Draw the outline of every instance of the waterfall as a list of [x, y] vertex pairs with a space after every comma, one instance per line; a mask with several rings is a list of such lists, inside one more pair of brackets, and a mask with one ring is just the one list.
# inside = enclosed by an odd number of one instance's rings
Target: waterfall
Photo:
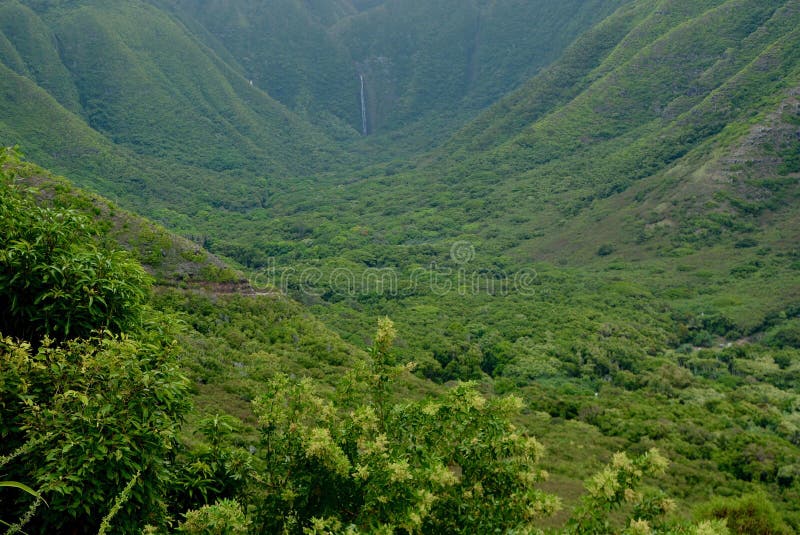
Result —
[[361, 107], [362, 127], [363, 135], [368, 135], [367, 126], [367, 118], [366, 103], [364, 82], [364, 78], [363, 74], [360, 74], [360, 93]]

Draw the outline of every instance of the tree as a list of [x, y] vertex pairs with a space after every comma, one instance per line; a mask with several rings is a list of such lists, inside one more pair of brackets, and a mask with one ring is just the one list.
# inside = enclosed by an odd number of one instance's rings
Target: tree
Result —
[[17, 179], [16, 170], [22, 165], [19, 154], [12, 149], [0, 149], [0, 288], [0, 333], [37, 344], [39, 339], [45, 335], [57, 340], [85, 337], [97, 330], [119, 333], [133, 328], [140, 323], [142, 308], [148, 294], [149, 278], [141, 267], [127, 252], [99, 247], [95, 240], [98, 233], [96, 226], [88, 217], [72, 209], [43, 206], [38, 203], [33, 190], [24, 188]]
[[583, 534], [583, 533], [604, 534], [617, 533], [610, 519], [610, 513], [627, 503], [632, 509], [626, 528], [632, 533], [651, 533], [654, 527], [665, 527], [659, 524], [663, 516], [675, 509], [675, 502], [661, 495], [644, 496], [636, 490], [645, 476], [662, 476], [669, 462], [655, 449], [633, 459], [621, 452], [614, 455], [611, 463], [596, 474], [586, 483], [587, 492], [582, 498], [566, 527], [566, 533]]
[[267, 469], [258, 485], [262, 489], [257, 524], [262, 531], [329, 532], [483, 533], [497, 529], [525, 531], [533, 530], [534, 521], [556, 511], [560, 500], [535, 488], [547, 475], [537, 467], [543, 452], [543, 446], [510, 423], [523, 407], [520, 399], [513, 396], [489, 399], [480, 394], [473, 383], [460, 384], [438, 399], [399, 403], [391, 401], [391, 380], [409, 368], [393, 365], [391, 347], [395, 334], [391, 320], [382, 319], [368, 361], [337, 391], [337, 405], [318, 394], [311, 380], [294, 380], [279, 374], [267, 385], [267, 391], [253, 403], [262, 435], [261, 450]]
[[[187, 383], [175, 363], [175, 347], [155, 335], [138, 341], [125, 336], [86, 340], [74, 340], [59, 346], [46, 338], [34, 353], [29, 343], [20, 343], [7, 338], [0, 339], [0, 459], [0, 468], [14, 480], [29, 482], [47, 500], [49, 507], [36, 509], [41, 501], [0, 496], [0, 509], [12, 519], [27, 517], [38, 532], [95, 533], [103, 518], [113, 511], [112, 524], [130, 532], [146, 523], [159, 524], [165, 521], [165, 489], [170, 480], [170, 464], [181, 419], [188, 409]], [[125, 500], [115, 500], [122, 493]]]

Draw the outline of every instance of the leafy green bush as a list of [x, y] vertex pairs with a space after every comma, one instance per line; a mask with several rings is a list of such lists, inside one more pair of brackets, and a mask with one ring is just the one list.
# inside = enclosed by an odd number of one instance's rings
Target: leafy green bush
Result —
[[627, 525], [631, 533], [651, 533], [653, 527], [662, 527], [663, 517], [675, 509], [676, 505], [674, 501], [661, 495], [646, 496], [637, 491], [643, 477], [663, 475], [669, 462], [656, 450], [652, 450], [631, 460], [625, 453], [615, 454], [610, 464], [591, 478], [586, 484], [587, 492], [568, 523], [565, 532], [572, 534], [609, 534], [617, 532], [611, 521], [610, 512], [620, 508], [626, 503], [633, 507], [633, 513]]
[[546, 476], [537, 466], [544, 448], [511, 423], [523, 406], [516, 397], [486, 399], [470, 384], [463, 384], [448, 391], [441, 399], [399, 403], [390, 402], [390, 379], [405, 370], [392, 364], [390, 349], [395, 333], [389, 320], [380, 323], [370, 363], [346, 382], [339, 393], [339, 407], [319, 396], [310, 380], [295, 381], [281, 374], [269, 382], [266, 393], [253, 403], [262, 435], [261, 449], [267, 469], [259, 480], [258, 527], [264, 532], [297, 531], [317, 525], [349, 525], [366, 532], [485, 533], [501, 526], [511, 528], [531, 528], [534, 521], [558, 509], [559, 500], [538, 490], [535, 485]]
[[602, 257], [610, 255], [615, 251], [615, 247], [611, 244], [604, 244], [599, 247], [597, 251], [597, 255]]
[[[56, 348], [47, 338], [34, 353], [28, 343], [17, 343], [8, 338], [0, 340], [0, 430], [0, 468], [16, 480], [31, 482], [47, 501], [50, 507], [41, 507], [31, 521], [34, 531], [83, 533], [96, 531], [101, 519], [109, 513], [116, 496], [131, 485], [111, 522], [114, 527], [129, 531], [146, 523], [159, 525], [165, 521], [165, 488], [170, 482], [170, 461], [177, 437], [178, 424], [188, 409], [187, 385], [175, 363], [175, 348], [154, 336], [139, 342], [123, 336], [82, 341], [76, 339]], [[0, 495], [0, 508], [13, 519], [26, 516], [25, 511], [39, 506], [38, 502], [12, 500]]]
[[24, 189], [15, 179], [14, 171], [4, 169], [4, 164], [20, 163], [18, 154], [8, 148], [0, 154], [0, 284], [0, 333], [32, 341], [46, 335], [61, 340], [73, 337], [84, 337], [96, 330], [108, 330], [117, 333], [133, 328], [139, 324], [142, 307], [148, 292], [149, 279], [140, 265], [125, 252], [103, 249], [93, 242], [96, 230], [88, 217], [73, 210], [42, 206], [37, 203], [32, 191]]
[[765, 337], [764, 342], [770, 346], [780, 348], [793, 348], [800, 349], [800, 320], [796, 319], [787, 322], [769, 331]]
[[228, 444], [232, 435], [241, 429], [237, 421], [229, 415], [216, 415], [202, 419], [198, 424], [198, 430], [203, 436], [206, 442], [179, 456], [170, 486], [170, 511], [182, 512], [199, 504], [207, 504], [226, 500], [241, 494], [253, 472], [252, 456], [248, 451]]
[[190, 535], [243, 535], [248, 533], [248, 522], [240, 504], [233, 500], [221, 500], [212, 505], [207, 505], [197, 510], [188, 511], [185, 515], [185, 519], [178, 528], [178, 532]]
[[700, 509], [699, 516], [704, 519], [725, 519], [732, 534], [753, 535], [787, 535], [793, 533], [789, 527], [781, 521], [773, 505], [766, 496], [759, 494], [757, 495], [746, 495], [739, 498], [731, 499], [719, 498], [704, 506]]

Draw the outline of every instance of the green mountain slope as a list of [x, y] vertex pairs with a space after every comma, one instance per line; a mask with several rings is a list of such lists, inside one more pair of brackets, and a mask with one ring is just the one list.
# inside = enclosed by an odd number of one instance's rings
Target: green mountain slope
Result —
[[[578, 495], [574, 482], [591, 470], [579, 451], [587, 435], [598, 451], [664, 449], [678, 466], [667, 487], [683, 503], [763, 491], [795, 528], [800, 528], [798, 457], [800, 345], [800, 221], [797, 208], [800, 192], [800, 4], [795, 0], [652, 0], [572, 3], [326, 2], [281, 2], [275, 14], [257, 2], [212, 2], [208, 14], [188, 0], [168, 9], [160, 4], [74, 4], [2, 3], [31, 29], [53, 33], [37, 40], [3, 29], [0, 139], [25, 143], [32, 156], [146, 211], [206, 247], [245, 266], [257, 293], [292, 295], [291, 316], [314, 315], [336, 332], [336, 347], [360, 347], [371, 336], [376, 316], [391, 315], [399, 331], [399, 359], [418, 362], [418, 386], [472, 379], [493, 393], [520, 392], [536, 413], [525, 415], [524, 425], [556, 443], [556, 486]], [[203, 337], [186, 339], [201, 384], [222, 368], [222, 386], [207, 387], [247, 419], [242, 405], [275, 362], [292, 372], [337, 374], [350, 358], [325, 344], [321, 322], [306, 328], [245, 298], [224, 297], [223, 313], [215, 308], [215, 296], [189, 294], [165, 289], [160, 306], [183, 315]], [[371, 129], [386, 134], [359, 141], [358, 73], [364, 74]], [[385, 147], [378, 163], [423, 146], [428, 152], [367, 167], [353, 152]], [[516, 87], [438, 147], [430, 141]], [[278, 341], [280, 358], [259, 354], [259, 345]], [[223, 363], [205, 361], [207, 348], [231, 357]], [[248, 380], [239, 380], [236, 362], [248, 365]], [[597, 21], [561, 54], [570, 37]], [[522, 38], [528, 21], [543, 26]], [[166, 267], [171, 274], [198, 269]], [[130, 20], [149, 23], [141, 31]]]
[[[0, 138], [4, 144], [22, 143], [31, 158], [61, 172], [74, 172], [77, 181], [95, 191], [101, 191], [130, 207], [176, 225], [186, 218], [186, 214], [213, 206], [232, 206], [244, 202], [260, 202], [258, 184], [248, 183], [242, 173], [225, 174], [206, 169], [178, 164], [164, 157], [138, 155], [128, 148], [117, 145], [90, 127], [78, 116], [61, 107], [52, 97], [25, 77], [18, 75], [0, 64], [0, 83], [4, 97], [1, 102]], [[234, 189], [230, 188], [231, 176], [240, 177], [241, 183]]]
[[253, 85], [226, 60], [165, 10], [144, 2], [122, 3], [88, 2], [63, 3], [4, 1], [0, 5], [0, 92], [0, 144], [21, 146], [32, 159], [61, 173], [69, 173], [77, 182], [190, 235], [195, 228], [188, 218], [218, 210], [248, 210], [262, 206], [268, 187], [289, 177], [337, 167], [351, 159], [327, 137]]
[[[461, 116], [482, 108], [517, 86], [558, 57], [562, 51], [579, 33], [606, 16], [623, 2], [598, 1], [594, 2], [504, 1], [487, 3], [479, 2], [425, 2], [414, 0], [391, 0], [376, 8], [340, 22], [333, 30], [347, 45], [360, 73], [364, 75], [367, 89], [369, 130], [376, 132], [394, 129], [429, 115]], [[442, 124], [423, 122], [413, 128], [442, 128]]]
[[[743, 115], [757, 110], [769, 96], [791, 84], [796, 59], [792, 53], [794, 15], [790, 6], [776, 11], [783, 3], [717, 3], [698, 9], [700, 13], [685, 21], [680, 20], [663, 31], [649, 33], [649, 44], [639, 42], [633, 49], [623, 40], [623, 52], [611, 55], [594, 75], [600, 78], [572, 101], [523, 129], [501, 147], [486, 155], [487, 159], [502, 157], [504, 167], [518, 174], [557, 159], [582, 158], [593, 151], [606, 151], [605, 147], [617, 142], [631, 144], [632, 138], [627, 136], [633, 132], [637, 143], [645, 144], [641, 137], [659, 132], [674, 131], [673, 138], [660, 139], [660, 145], [676, 151], [678, 158], [690, 146], [717, 133], [723, 126], [741, 120]], [[643, 173], [651, 173], [670, 161], [653, 162], [653, 169], [642, 169]], [[594, 175], [595, 182], [605, 182], [606, 177]], [[761, 55], [768, 56], [755, 67]], [[625, 58], [625, 50], [636, 54]], [[718, 100], [716, 108], [708, 100]], [[757, 86], [761, 95], [753, 93]]]
[[624, 2], [605, 0], [586, 2], [522, 2], [507, 0], [493, 3], [402, 0], [366, 3], [284, 1], [277, 3], [220, 0], [212, 3], [183, 0], [175, 10], [183, 20], [201, 24], [237, 60], [246, 76], [290, 108], [344, 139], [362, 131], [360, 96], [360, 76], [364, 76], [368, 132], [391, 135], [391, 143], [379, 143], [386, 150], [397, 151], [399, 138], [416, 150], [435, 140], [441, 140], [455, 127], [553, 61], [579, 33], [600, 20]]
[[0, 70], [3, 95], [0, 118], [0, 139], [4, 145], [21, 144], [32, 158], [126, 204], [172, 225], [203, 209], [260, 204], [266, 182], [339, 165], [348, 158], [325, 136], [257, 88], [167, 12], [144, 2], [122, 3], [88, 2], [62, 3], [3, 1], [0, 5]]
[[54, 37], [45, 24], [30, 8], [16, 1], [2, 2], [0, 9], [0, 31], [2, 35], [0, 49], [0, 60], [20, 75], [26, 76], [44, 89], [69, 110], [77, 113], [80, 109], [80, 100], [70, 75], [60, 58]]
[[[245, 167], [298, 172], [321, 164], [314, 154], [325, 150], [327, 141], [256, 88], [250, 87], [246, 79], [234, 72], [201, 42], [163, 12], [145, 3], [104, 3], [82, 2], [65, 9], [61, 6], [40, 10], [40, 30], [48, 32], [39, 39], [58, 44], [58, 51], [50, 50], [67, 69], [81, 104], [80, 114], [92, 128], [102, 133], [115, 143], [147, 155], [169, 154], [172, 160], [216, 170]], [[301, 163], [291, 152], [305, 149], [306, 156]]]
[[211, 2], [198, 2], [194, 0], [182, 0], [173, 7], [181, 18], [203, 26], [237, 61], [243, 76], [297, 113], [335, 133], [344, 140], [357, 136], [361, 122], [358, 98], [359, 86], [347, 50], [327, 33], [326, 25], [354, 10], [345, 5], [330, 1], [312, 3], [289, 0], [267, 3], [248, 0], [233, 2], [222, 0]]

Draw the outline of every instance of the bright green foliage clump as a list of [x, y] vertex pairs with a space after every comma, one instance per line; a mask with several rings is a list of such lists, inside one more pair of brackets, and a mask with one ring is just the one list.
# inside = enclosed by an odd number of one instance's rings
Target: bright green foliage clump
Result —
[[190, 511], [186, 513], [184, 522], [179, 525], [178, 532], [190, 535], [243, 535], [248, 533], [248, 522], [240, 504], [233, 500], [221, 500], [213, 505], [208, 505], [196, 510]]
[[139, 323], [141, 308], [148, 292], [148, 278], [140, 265], [125, 252], [103, 249], [92, 241], [97, 232], [90, 219], [75, 210], [43, 206], [37, 203], [32, 190], [26, 189], [15, 180], [15, 170], [3, 170], [5, 165], [19, 165], [19, 155], [11, 149], [3, 149], [0, 153], [0, 272], [0, 308], [3, 312], [0, 322], [0, 332], [26, 340], [31, 340], [47, 335], [57, 339], [86, 336], [96, 330], [110, 330], [117, 333], [133, 328]]
[[625, 453], [615, 454], [611, 463], [587, 482], [588, 493], [582, 500], [568, 526], [567, 532], [576, 534], [589, 533], [615, 533], [608, 518], [600, 512], [612, 511], [626, 502], [633, 505], [633, 514], [628, 526], [631, 533], [639, 533], [647, 526], [645, 533], [650, 533], [650, 520], [659, 519], [676, 508], [675, 502], [665, 497], [642, 496], [634, 490], [645, 476], [658, 476], [663, 475], [668, 464], [667, 460], [654, 449], [641, 456], [631, 460]]
[[759, 535], [763, 534], [778, 535], [786, 535], [794, 533], [780, 518], [774, 506], [765, 495], [746, 495], [739, 498], [730, 499], [718, 498], [705, 505], [701, 509], [701, 516], [714, 519], [726, 519], [728, 527], [733, 534], [748, 534]]
[[37, 497], [0, 494], [0, 507], [4, 522], [18, 521], [17, 527], [34, 532], [64, 532], [79, 533], [114, 530], [131, 531], [147, 522], [158, 525], [166, 522], [165, 492], [180, 421], [189, 408], [187, 382], [177, 366], [176, 348], [169, 333], [171, 320], [145, 308], [149, 281], [142, 267], [126, 253], [106, 248], [96, 241], [97, 231], [90, 217], [72, 210], [38, 203], [33, 191], [26, 190], [16, 181], [16, 171], [23, 167], [16, 152], [5, 148], [0, 154], [0, 404], [0, 469], [4, 476], [38, 489]]
[[415, 533], [483, 533], [499, 528], [528, 532], [536, 521], [558, 509], [560, 500], [537, 489], [535, 485], [547, 476], [538, 465], [543, 451], [541, 444], [510, 423], [522, 408], [522, 401], [513, 396], [487, 399], [472, 384], [463, 384], [448, 391], [441, 399], [396, 404], [389, 401], [388, 381], [403, 369], [391, 365], [389, 350], [394, 336], [391, 322], [384, 320], [380, 325], [369, 364], [347, 378], [339, 393], [339, 407], [321, 397], [310, 380], [295, 381], [281, 374], [268, 383], [266, 393], [254, 402], [262, 437], [261, 449], [267, 468], [260, 486], [265, 490], [258, 507], [258, 522], [266, 532], [307, 528], [313, 533], [326, 533], [349, 525], [348, 532]]
[[[138, 341], [125, 337], [75, 341], [56, 347], [46, 338], [36, 352], [26, 343], [17, 343], [8, 338], [0, 340], [0, 362], [3, 372], [0, 378], [0, 450], [5, 456], [0, 459], [3, 473], [14, 479], [31, 483], [47, 500], [49, 507], [40, 507], [32, 522], [39, 530], [96, 529], [102, 518], [110, 512], [116, 495], [122, 492], [133, 478], [139, 479], [127, 493], [127, 503], [121, 504], [112, 524], [129, 528], [147, 523], [162, 523], [165, 515], [164, 491], [169, 479], [169, 463], [181, 417], [188, 409], [187, 384], [174, 362], [174, 348], [157, 339]], [[0, 503], [5, 516], [18, 519], [31, 504], [8, 500], [2, 495]]]

